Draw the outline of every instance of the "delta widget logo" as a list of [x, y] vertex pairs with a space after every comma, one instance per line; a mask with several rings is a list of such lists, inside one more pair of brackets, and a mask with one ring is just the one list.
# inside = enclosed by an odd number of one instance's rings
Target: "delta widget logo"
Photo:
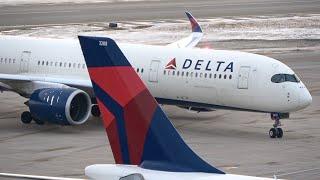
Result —
[[166, 66], [165, 69], [170, 69], [175, 70], [176, 68], [176, 58], [172, 59]]

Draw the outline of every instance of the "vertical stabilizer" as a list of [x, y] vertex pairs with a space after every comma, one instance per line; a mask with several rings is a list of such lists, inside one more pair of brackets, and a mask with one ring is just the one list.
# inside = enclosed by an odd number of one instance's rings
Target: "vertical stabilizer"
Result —
[[94, 37], [78, 36], [88, 69], [94, 90], [102, 115], [104, 124], [110, 143], [116, 163], [121, 164], [129, 164], [138, 165], [142, 168], [177, 172], [202, 172], [223, 174], [225, 173], [213, 167], [204, 161], [188, 147], [164, 113], [126, 58], [113, 39], [101, 37]]

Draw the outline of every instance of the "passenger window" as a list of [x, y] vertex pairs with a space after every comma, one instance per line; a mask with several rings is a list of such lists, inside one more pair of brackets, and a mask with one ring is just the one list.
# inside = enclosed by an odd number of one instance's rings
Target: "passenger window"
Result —
[[177, 76], [179, 76], [179, 71], [177, 71]]
[[13, 59], [13, 63], [15, 63], [16, 59]]
[[229, 75], [229, 79], [232, 79], [232, 75]]
[[202, 78], [202, 74], [204, 73], [200, 73], [200, 76], [198, 77]]
[[224, 76], [224, 79], [228, 78], [227, 77], [226, 73]]
[[60, 62], [60, 67], [62, 67], [62, 62]]
[[139, 73], [139, 68], [137, 68], [137, 72]]
[[172, 73], [173, 77], [175, 75], [175, 71], [173, 71]]
[[79, 70], [81, 68], [81, 64], [79, 62], [78, 66]]
[[207, 78], [207, 73], [206, 74], [205, 72], [204, 77]]
[[209, 76], [210, 80], [212, 78], [212, 74], [210, 72]]
[[214, 74], [214, 78], [216, 79], [217, 78], [217, 74]]
[[198, 73], [196, 71], [195, 75], [196, 79], [198, 77]]
[[38, 61], [38, 65], [40, 65], [40, 61]]
[[82, 67], [84, 70], [86, 66], [85, 65], [84, 63]]
[[189, 73], [190, 72], [186, 72], [186, 77], [188, 77]]
[[50, 65], [49, 64], [48, 60], [47, 62], [46, 60], [46, 66]]
[[141, 73], [145, 72], [144, 71], [143, 67], [141, 70]]
[[69, 63], [69, 69], [71, 67], [71, 63]]
[[182, 70], [181, 74], [182, 78], [184, 76], [184, 72]]
[[219, 75], [219, 79], [221, 79], [222, 75], [220, 73]]
[[191, 79], [193, 76], [193, 72], [191, 72], [190, 75]]
[[50, 65], [51, 66], [53, 66], [53, 62], [51, 60]]
[[164, 70], [164, 75], [166, 75], [166, 70]]

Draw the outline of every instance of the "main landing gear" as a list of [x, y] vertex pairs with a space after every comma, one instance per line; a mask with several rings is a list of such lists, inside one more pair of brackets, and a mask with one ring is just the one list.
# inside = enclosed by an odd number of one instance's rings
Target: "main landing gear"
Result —
[[278, 113], [271, 113], [271, 119], [275, 121], [273, 125], [273, 129], [272, 127], [269, 131], [269, 134], [270, 138], [282, 138], [283, 136], [283, 132], [282, 128], [278, 127], [281, 126], [280, 118], [280, 114]]
[[21, 121], [25, 124], [29, 124], [33, 121], [31, 120], [34, 120], [36, 124], [41, 125], [45, 124], [44, 123], [44, 121], [33, 118], [30, 112], [28, 111], [26, 111], [22, 113], [21, 116]]

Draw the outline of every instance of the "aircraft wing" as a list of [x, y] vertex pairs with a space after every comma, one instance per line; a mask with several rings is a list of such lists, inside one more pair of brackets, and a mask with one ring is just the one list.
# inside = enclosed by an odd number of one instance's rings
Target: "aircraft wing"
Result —
[[202, 30], [200, 26], [196, 20], [192, 15], [191, 13], [187, 12], [186, 13], [186, 14], [190, 22], [192, 29], [192, 33], [187, 37], [175, 42], [168, 45], [170, 47], [187, 48], [192, 48], [196, 46], [199, 43], [203, 36], [203, 34]]
[[62, 78], [64, 77], [41, 77], [34, 75], [24, 75], [6, 74], [0, 74], [0, 82], [7, 84], [18, 82], [25, 82], [40, 81], [52, 83], [56, 83], [68, 85], [70, 86], [87, 87], [91, 88], [92, 86], [91, 82], [90, 80], [86, 80], [78, 79], [74, 77]]

